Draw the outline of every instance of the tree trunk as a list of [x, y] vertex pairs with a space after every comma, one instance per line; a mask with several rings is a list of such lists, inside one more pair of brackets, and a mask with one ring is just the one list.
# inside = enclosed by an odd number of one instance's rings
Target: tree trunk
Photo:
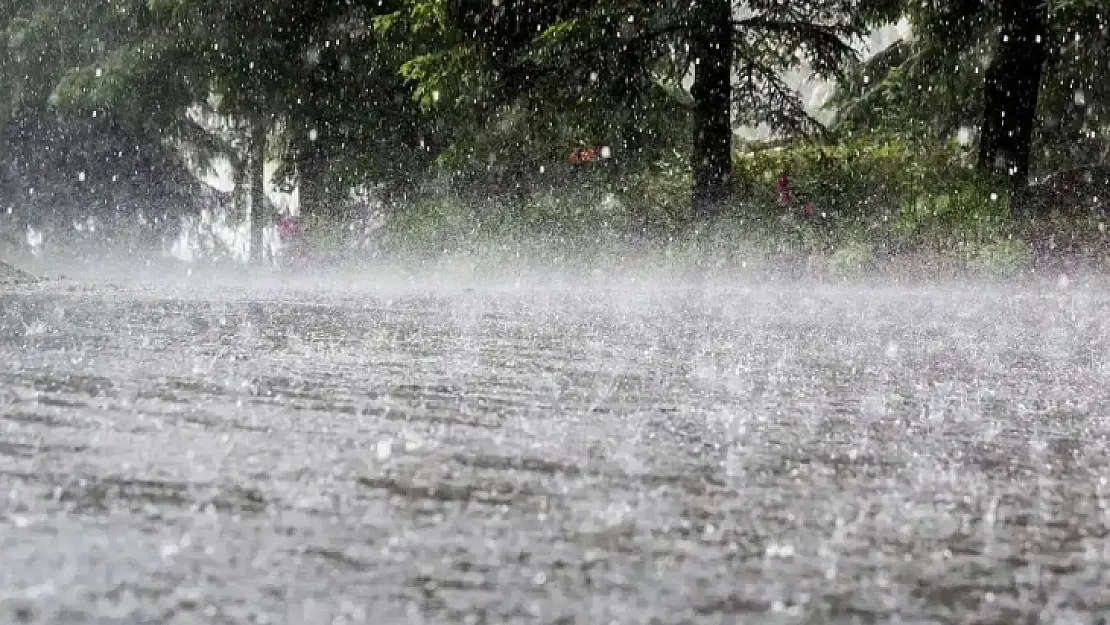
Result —
[[297, 177], [300, 217], [305, 223], [327, 216], [325, 177], [327, 173], [327, 161], [319, 144], [319, 140], [300, 146], [296, 152], [296, 173]]
[[267, 222], [264, 163], [265, 159], [266, 137], [266, 127], [262, 116], [256, 116], [251, 120], [248, 163], [250, 187], [250, 247], [249, 258], [251, 264], [261, 264], [264, 259], [264, 232]]
[[10, 146], [11, 118], [10, 105], [5, 101], [0, 107], [0, 202], [7, 204], [12, 202], [17, 190], [9, 183], [12, 177], [10, 157]]
[[694, 215], [698, 220], [717, 216], [731, 195], [732, 178], [731, 147], [732, 132], [731, 119], [731, 77], [733, 54], [731, 0], [701, 0], [695, 9], [697, 15], [691, 36], [695, 61], [694, 80], [691, 91], [694, 100], [692, 165], [693, 181], [691, 196]]
[[1027, 184], [1032, 151], [1032, 142], [1041, 78], [1047, 55], [1047, 28], [1042, 0], [1009, 0], [1004, 3], [1003, 22], [994, 56], [986, 72], [984, 86], [984, 105], [978, 155], [978, 167], [983, 173], [1005, 175], [1015, 192], [1021, 192]]
[[244, 155], [235, 150], [232, 157], [232, 175], [233, 187], [231, 196], [233, 219], [234, 224], [250, 223], [249, 192], [249, 153]]

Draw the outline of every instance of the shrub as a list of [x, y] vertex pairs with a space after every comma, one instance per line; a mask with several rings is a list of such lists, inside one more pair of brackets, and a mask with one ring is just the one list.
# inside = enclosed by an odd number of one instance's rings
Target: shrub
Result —
[[[956, 143], [923, 142], [892, 135], [855, 134], [832, 144], [806, 141], [764, 148], [736, 156], [736, 176], [740, 199], [734, 210], [749, 214], [763, 212], [785, 216], [802, 248], [836, 255], [838, 264], [855, 263], [866, 248], [894, 253], [913, 251], [950, 255], [968, 262], [985, 253], [995, 258], [1020, 256], [1022, 246], [1013, 242], [1009, 216], [1009, 195], [1001, 191], [1003, 186], [982, 182], [972, 167], [972, 155]], [[779, 175], [789, 177], [794, 197], [790, 208], [784, 207], [774, 184]], [[811, 202], [812, 217], [804, 217], [797, 208], [804, 202]]]
[[[835, 142], [795, 141], [735, 154], [735, 200], [718, 219], [706, 224], [692, 222], [689, 202], [691, 174], [687, 158], [677, 152], [636, 171], [603, 167], [562, 170], [528, 194], [515, 187], [498, 196], [448, 184], [433, 185], [404, 204], [391, 206], [384, 234], [387, 250], [424, 257], [446, 253], [473, 253], [506, 260], [517, 258], [597, 260], [603, 254], [618, 260], [630, 249], [647, 247], [661, 253], [651, 258], [673, 266], [706, 260], [751, 266], [789, 259], [792, 267], [807, 267], [841, 273], [871, 268], [879, 257], [904, 254], [907, 260], [935, 258], [939, 265], [995, 271], [1016, 268], [1028, 262], [1042, 238], [1036, 232], [1076, 230], [1074, 220], [1063, 226], [1039, 220], [1037, 230], [1019, 224], [1010, 214], [1010, 198], [1003, 185], [981, 180], [973, 165], [973, 154], [954, 142], [930, 142], [889, 134], [858, 133], [841, 137]], [[1086, 249], [1105, 239], [1105, 225], [1091, 223], [1082, 228]], [[780, 176], [789, 178], [790, 203], [785, 202]], [[798, 209], [807, 201], [813, 209], [807, 216]]]

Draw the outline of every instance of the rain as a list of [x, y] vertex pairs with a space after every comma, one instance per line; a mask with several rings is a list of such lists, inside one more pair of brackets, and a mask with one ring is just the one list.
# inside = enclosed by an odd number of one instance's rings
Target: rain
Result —
[[1110, 149], [1107, 11], [1095, 0], [1026, 4], [857, 0], [634, 2], [376, 0], [367, 2], [37, 0], [0, 6], [3, 133], [0, 167], [0, 622], [38, 624], [643, 623], [1103, 623], [1110, 609], [1110, 250], [1106, 231]]

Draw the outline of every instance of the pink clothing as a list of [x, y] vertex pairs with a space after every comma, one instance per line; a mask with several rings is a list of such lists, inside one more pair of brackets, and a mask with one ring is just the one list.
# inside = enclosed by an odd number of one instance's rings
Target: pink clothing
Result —
[[[794, 207], [795, 194], [790, 184], [790, 179], [785, 175], [780, 175], [776, 181], [775, 187], [779, 200], [783, 205]], [[800, 215], [803, 217], [810, 217], [813, 213], [813, 207], [810, 201], [804, 201], [799, 208]]]
[[283, 240], [294, 238], [299, 234], [299, 224], [296, 218], [291, 216], [284, 216], [278, 221], [277, 228], [279, 237]]

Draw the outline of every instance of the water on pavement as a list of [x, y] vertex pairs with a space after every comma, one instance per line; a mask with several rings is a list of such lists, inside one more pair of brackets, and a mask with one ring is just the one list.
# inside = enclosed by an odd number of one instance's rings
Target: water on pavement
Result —
[[0, 623], [876, 623], [1094, 623], [1110, 610], [1109, 291], [1094, 285], [989, 285], [875, 286], [641, 282], [610, 286], [343, 290], [119, 287], [49, 284], [0, 287]]

